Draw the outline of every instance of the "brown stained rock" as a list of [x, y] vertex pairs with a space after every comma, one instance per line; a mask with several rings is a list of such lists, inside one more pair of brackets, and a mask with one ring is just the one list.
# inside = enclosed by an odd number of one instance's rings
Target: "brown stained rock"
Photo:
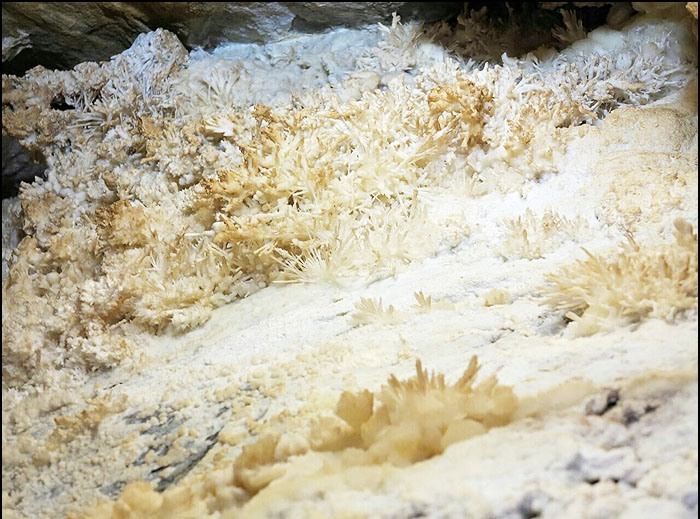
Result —
[[696, 20], [698, 19], [698, 2], [687, 2], [686, 5], [686, 9], [693, 15]]
[[698, 35], [698, 2], [686, 2], [686, 8], [692, 15], [696, 19], [693, 27], [693, 31], [697, 41]]

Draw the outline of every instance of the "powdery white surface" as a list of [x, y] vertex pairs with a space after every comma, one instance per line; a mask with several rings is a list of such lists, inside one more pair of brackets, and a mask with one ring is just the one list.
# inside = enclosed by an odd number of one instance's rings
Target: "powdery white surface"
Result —
[[[115, 403], [125, 396], [125, 403], [104, 417], [89, 438], [75, 438], [62, 462], [40, 466], [22, 493], [21, 508], [27, 516], [51, 516], [52, 510], [81, 507], [101, 497], [115, 497], [125, 483], [141, 478], [169, 486], [188, 470], [188, 459], [203, 453], [192, 472], [205, 472], [234, 458], [269, 422], [303, 435], [316, 417], [331, 414], [341, 391], [366, 388], [376, 392], [391, 373], [401, 379], [414, 374], [415, 358], [453, 382], [462, 374], [472, 355], [478, 355], [483, 375], [494, 373], [523, 400], [577, 379], [582, 383], [565, 404], [542, 405], [545, 411], [449, 447], [443, 454], [408, 467], [374, 466], [324, 473], [322, 457], [293, 461], [286, 473], [248, 503], [240, 513], [245, 517], [526, 517], [697, 517], [697, 311], [674, 323], [655, 320], [586, 337], [573, 337], [562, 314], [542, 305], [545, 276], [589, 251], [604, 251], [624, 239], [624, 230], [597, 217], [601, 201], [613, 179], [601, 180], [595, 169], [612, 152], [600, 143], [632, 130], [629, 121], [614, 127], [605, 120], [573, 140], [557, 171], [506, 195], [496, 192], [468, 199], [435, 189], [419, 193], [434, 215], [451, 214], [467, 223], [472, 232], [452, 249], [406, 267], [392, 277], [366, 285], [360, 281], [343, 287], [320, 284], [274, 285], [214, 311], [212, 319], [200, 328], [178, 337], [141, 337], [139, 356], [107, 373], [92, 376], [95, 394]], [[538, 216], [548, 210], [586, 222], [575, 236], [565, 237], [541, 258], [505, 260], [502, 253], [510, 238], [503, 221], [523, 215], [528, 209]], [[641, 239], [656, 243], [678, 215], [687, 218], [697, 230], [697, 186], [690, 186], [682, 203], [640, 232]], [[358, 324], [353, 318], [360, 298], [372, 298], [395, 308], [395, 323]], [[653, 142], [664, 152], [674, 143], [650, 131], [640, 136], [631, 148], [643, 151]], [[621, 402], [605, 412], [591, 412], [598, 400], [619, 387]], [[53, 427], [50, 413], [26, 426], [38, 438]], [[511, 303], [486, 307], [486, 295], [496, 289], [508, 292]], [[421, 291], [433, 299], [433, 309], [421, 311], [413, 294]], [[60, 410], [64, 416], [90, 407], [77, 402]]]
[[218, 73], [217, 69], [231, 69], [237, 72], [238, 82], [246, 92], [237, 92], [236, 101], [248, 105], [259, 103], [274, 105], [290, 102], [293, 94], [316, 90], [329, 84], [337, 84], [345, 80], [358, 69], [357, 60], [379, 41], [379, 31], [374, 28], [367, 30], [340, 29], [316, 36], [298, 36], [269, 45], [249, 44], [227, 44], [219, 47], [210, 53], [202, 51], [191, 52], [192, 61], [189, 69], [198, 74], [213, 69], [211, 73]]
[[[195, 431], [190, 444], [168, 462], [176, 466], [207, 443], [205, 438], [223, 429], [232, 446], [220, 439], [196, 468], [200, 471], [234, 457], [242, 443], [268, 420], [285, 424], [289, 431], [304, 431], [318, 414], [330, 414], [341, 391], [362, 388], [377, 390], [391, 372], [401, 379], [414, 373], [414, 359], [456, 381], [474, 353], [480, 358], [483, 374], [496, 373], [503, 384], [513, 385], [518, 396], [526, 398], [576, 378], [592, 382], [570, 409], [540, 419], [528, 418], [449, 448], [444, 454], [407, 468], [377, 467], [375, 479], [350, 473], [282, 479], [260, 493], [245, 509], [250, 516], [307, 517], [314, 513], [333, 517], [354, 513], [371, 517], [403, 517], [418, 513], [431, 517], [524, 517], [538, 510], [544, 517], [692, 517], [697, 509], [697, 383], [697, 315], [673, 324], [657, 320], [588, 337], [569, 338], [562, 315], [542, 307], [538, 291], [546, 273], [582, 254], [581, 244], [593, 250], [615, 244], [620, 233], [608, 227], [594, 228], [587, 242], [568, 242], [542, 259], [505, 262], [494, 250], [501, 220], [528, 208], [535, 212], [568, 208], [568, 214], [594, 220], [596, 196], [582, 197], [567, 185], [586, 190], [586, 175], [573, 154], [560, 173], [530, 187], [526, 196], [508, 195], [508, 204], [496, 195], [461, 202], [478, 223], [470, 238], [452, 250], [410, 266], [396, 276], [365, 286], [339, 287], [317, 284], [271, 286], [234, 304], [216, 310], [213, 319], [198, 330], [179, 337], [143, 337], [145, 357], [94, 380], [114, 394], [128, 395], [128, 409], [104, 419], [98, 431], [101, 439], [125, 438], [139, 423], [128, 419], [139, 412], [157, 417], [158, 410], [169, 409], [166, 419], [145, 422], [150, 427], [116, 451], [105, 472], [99, 471], [101, 492], [115, 491], [125, 479], [152, 478], [164, 455], [138, 466], [133, 462], [176, 430], [176, 437]], [[672, 381], [658, 409], [631, 427], [583, 412], [585, 400], [654, 372], [667, 373]], [[397, 324], [354, 325], [352, 317], [360, 297], [382, 298], [385, 308], [390, 304], [404, 317]], [[484, 306], [484, 296], [493, 289], [506, 289], [514, 300], [509, 305]], [[419, 291], [432, 297], [436, 309], [419, 312], [413, 293]], [[89, 471], [79, 459], [71, 459], [81, 470], [60, 484], [77, 484]], [[50, 467], [38, 478], [37, 492], [46, 485], [58, 468]], [[232, 383], [250, 397], [241, 405], [241, 392], [225, 391]], [[441, 310], [438, 299], [453, 303]]]

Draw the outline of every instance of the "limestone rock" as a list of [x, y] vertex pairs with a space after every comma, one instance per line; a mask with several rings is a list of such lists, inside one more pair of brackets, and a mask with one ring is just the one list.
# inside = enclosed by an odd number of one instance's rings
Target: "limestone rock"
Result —
[[432, 21], [458, 14], [465, 5], [460, 2], [347, 2], [342, 3], [320, 2], [153, 2], [145, 3], [109, 2], [2, 2], [2, 38], [18, 38], [27, 33], [31, 48], [26, 45], [10, 64], [4, 66], [4, 73], [21, 73], [37, 64], [55, 68], [69, 68], [83, 61], [102, 61], [126, 49], [138, 34], [159, 28], [165, 28], [175, 33], [189, 47], [209, 47], [225, 42], [263, 42], [277, 40], [289, 35], [290, 31], [317, 31], [340, 25], [351, 26], [390, 21], [393, 11], [405, 18]]
[[341, 4], [336, 2], [294, 2], [288, 4], [289, 10], [296, 15], [293, 24], [293, 28], [310, 30], [314, 28], [323, 29], [330, 26], [340, 25], [349, 26], [375, 23], [379, 21], [391, 21], [392, 13], [396, 13], [403, 19], [418, 19], [430, 22], [458, 14], [464, 7], [464, 3], [446, 2], [345, 2]]
[[47, 2], [4, 2], [2, 6], [2, 37], [16, 37], [20, 30], [27, 33], [31, 46], [21, 52], [10, 62], [12, 66], [8, 69], [7, 64], [2, 65], [5, 73], [21, 72], [39, 63], [57, 68], [69, 68], [83, 61], [102, 61], [128, 48], [138, 34], [150, 30], [145, 14], [135, 4], [122, 2], [99, 3], [95, 2], [82, 3], [74, 2], [51, 3]]
[[36, 176], [42, 176], [46, 166], [40, 157], [31, 158], [21, 146], [18, 139], [3, 135], [2, 138], [2, 197], [11, 196], [16, 193], [21, 182], [32, 182]]

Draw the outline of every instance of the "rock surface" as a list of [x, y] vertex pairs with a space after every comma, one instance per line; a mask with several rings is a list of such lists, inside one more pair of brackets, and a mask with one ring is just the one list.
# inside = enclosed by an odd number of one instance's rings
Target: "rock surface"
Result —
[[341, 3], [319, 2], [155, 2], [141, 3], [119, 2], [4, 2], [2, 6], [2, 38], [17, 38], [26, 33], [31, 45], [16, 56], [10, 69], [23, 70], [37, 64], [59, 68], [69, 68], [80, 62], [104, 60], [126, 49], [138, 34], [161, 27], [171, 30], [189, 47], [218, 45], [223, 42], [263, 42], [281, 39], [293, 31], [315, 31], [337, 26], [353, 26], [390, 21], [394, 11], [405, 19], [433, 21], [458, 14], [465, 5], [461, 2], [345, 2]]
[[[238, 45], [212, 53], [191, 53], [167, 30], [140, 36], [129, 51], [105, 64], [83, 64], [73, 72], [40, 71], [5, 81], [3, 125], [50, 158], [47, 179], [24, 188], [20, 202], [3, 203], [3, 259], [11, 269], [3, 291], [3, 516], [49, 518], [73, 509], [81, 517], [457, 517], [494, 518], [533, 517], [697, 517], [697, 94], [697, 65], [687, 48], [687, 25], [641, 17], [615, 39], [605, 27], [584, 39], [579, 29], [561, 33], [572, 45], [535, 62], [512, 60], [473, 69], [450, 51], [471, 57], [488, 38], [470, 39], [483, 25], [467, 22], [439, 47], [416, 26], [335, 31], [262, 47]], [[306, 237], [316, 228], [332, 238], [305, 257], [282, 256], [285, 272], [260, 291], [240, 281], [248, 296], [206, 314], [183, 289], [216, 290], [239, 279], [224, 269], [238, 262], [261, 281], [285, 235]], [[133, 347], [101, 335], [100, 321], [113, 330], [135, 317], [197, 328], [182, 334], [125, 327]], [[495, 398], [464, 401], [454, 387], [475, 355], [483, 368], [476, 381]], [[342, 216], [366, 215], [350, 233], [312, 218], [329, 214], [325, 200]], [[422, 399], [415, 360], [438, 373]], [[519, 399], [516, 414], [488, 424], [484, 408], [512, 412], [512, 393]], [[238, 225], [231, 249], [213, 241], [232, 221]], [[376, 220], [383, 224], [354, 242], [355, 233]], [[581, 273], [576, 265], [589, 267], [587, 276], [551, 276], [556, 272]], [[253, 261], [239, 254], [253, 242]], [[329, 182], [326, 171], [343, 172]], [[397, 209], [420, 208], [407, 216]]]
[[15, 195], [21, 182], [32, 182], [36, 176], [42, 176], [46, 166], [40, 158], [32, 159], [25, 151], [17, 139], [12, 137], [2, 136], [2, 199]]
[[[64, 70], [84, 61], [103, 61], [125, 50], [140, 33], [163, 27], [173, 31], [188, 48], [201, 46], [207, 48], [229, 42], [262, 42], [278, 40], [295, 33], [315, 32], [338, 26], [354, 26], [391, 21], [394, 11], [404, 19], [434, 21], [459, 14], [465, 4], [459, 2], [347, 2], [341, 3], [319, 2], [151, 2], [141, 3], [119, 2], [4, 2], [2, 6], [3, 73], [20, 75], [37, 65]], [[45, 168], [23, 154], [16, 140], [9, 141], [3, 136], [3, 160], [2, 164], [3, 198], [15, 195], [21, 181], [31, 182], [35, 176], [40, 176]]]
[[[533, 6], [506, 8], [505, 3], [467, 2], [142, 2], [4, 2], [2, 6], [3, 73], [21, 75], [36, 65], [54, 69], [68, 69], [81, 62], [106, 60], [128, 48], [138, 34], [163, 27], [176, 34], [187, 48], [211, 48], [226, 42], [260, 43], [280, 40], [295, 34], [312, 33], [342, 26], [349, 27], [391, 22], [393, 12], [405, 20], [432, 21], [454, 19], [464, 8], [477, 11], [486, 5], [495, 17], [524, 16]], [[581, 19], [588, 30], [602, 23], [607, 15], [607, 23], [614, 28], [623, 25], [635, 11], [630, 2], [539, 2], [539, 7], [545, 10], [579, 9]], [[43, 171], [39, 166], [28, 169], [13, 167], [21, 162], [35, 162], [13, 153], [14, 164], [7, 165], [3, 157], [3, 197], [15, 195], [20, 181], [30, 181]], [[533, 18], [533, 26], [525, 33], [532, 36], [539, 31], [549, 35], [547, 22], [552, 16], [548, 10], [546, 16]], [[663, 3], [639, 4], [638, 10], [665, 8]], [[3, 136], [3, 150], [17, 147], [12, 143], [6, 143]], [[533, 48], [541, 44], [535, 40]]]

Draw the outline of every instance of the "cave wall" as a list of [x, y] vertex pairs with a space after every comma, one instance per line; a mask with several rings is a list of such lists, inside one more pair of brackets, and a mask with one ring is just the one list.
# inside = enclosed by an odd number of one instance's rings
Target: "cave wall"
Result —
[[[69, 69], [81, 62], [106, 60], [128, 48], [139, 34], [161, 28], [172, 31], [187, 48], [211, 48], [226, 42], [248, 42], [261, 43], [279, 40], [294, 34], [317, 32], [340, 26], [348, 27], [390, 22], [394, 12], [404, 20], [418, 20], [429, 22], [454, 19], [462, 10], [477, 10], [487, 7], [492, 16], [521, 16], [529, 10], [542, 9], [552, 11], [576, 8], [588, 31], [605, 21], [612, 27], [627, 20], [634, 12], [655, 9], [690, 11], [697, 17], [697, 3], [561, 2], [525, 2], [514, 7], [504, 2], [180, 2], [2, 2], [3, 74], [20, 75], [38, 65], [53, 69]], [[31, 157], [24, 153], [17, 140], [6, 137], [3, 130], [2, 197], [15, 196], [21, 181], [30, 182], [45, 170], [41, 157]]]
[[2, 38], [28, 36], [30, 46], [17, 53], [9, 67], [4, 67], [3, 73], [14, 73], [35, 64], [65, 69], [84, 61], [98, 61], [105, 60], [129, 47], [138, 34], [162, 27], [174, 32], [187, 47], [211, 47], [226, 42], [253, 42], [260, 43], [280, 39], [294, 32], [318, 31], [337, 26], [351, 26], [390, 21], [394, 11], [405, 19], [433, 21], [456, 15], [464, 8], [462, 2], [347, 2], [341, 3], [317, 2], [104, 2], [4, 2], [2, 6]]

